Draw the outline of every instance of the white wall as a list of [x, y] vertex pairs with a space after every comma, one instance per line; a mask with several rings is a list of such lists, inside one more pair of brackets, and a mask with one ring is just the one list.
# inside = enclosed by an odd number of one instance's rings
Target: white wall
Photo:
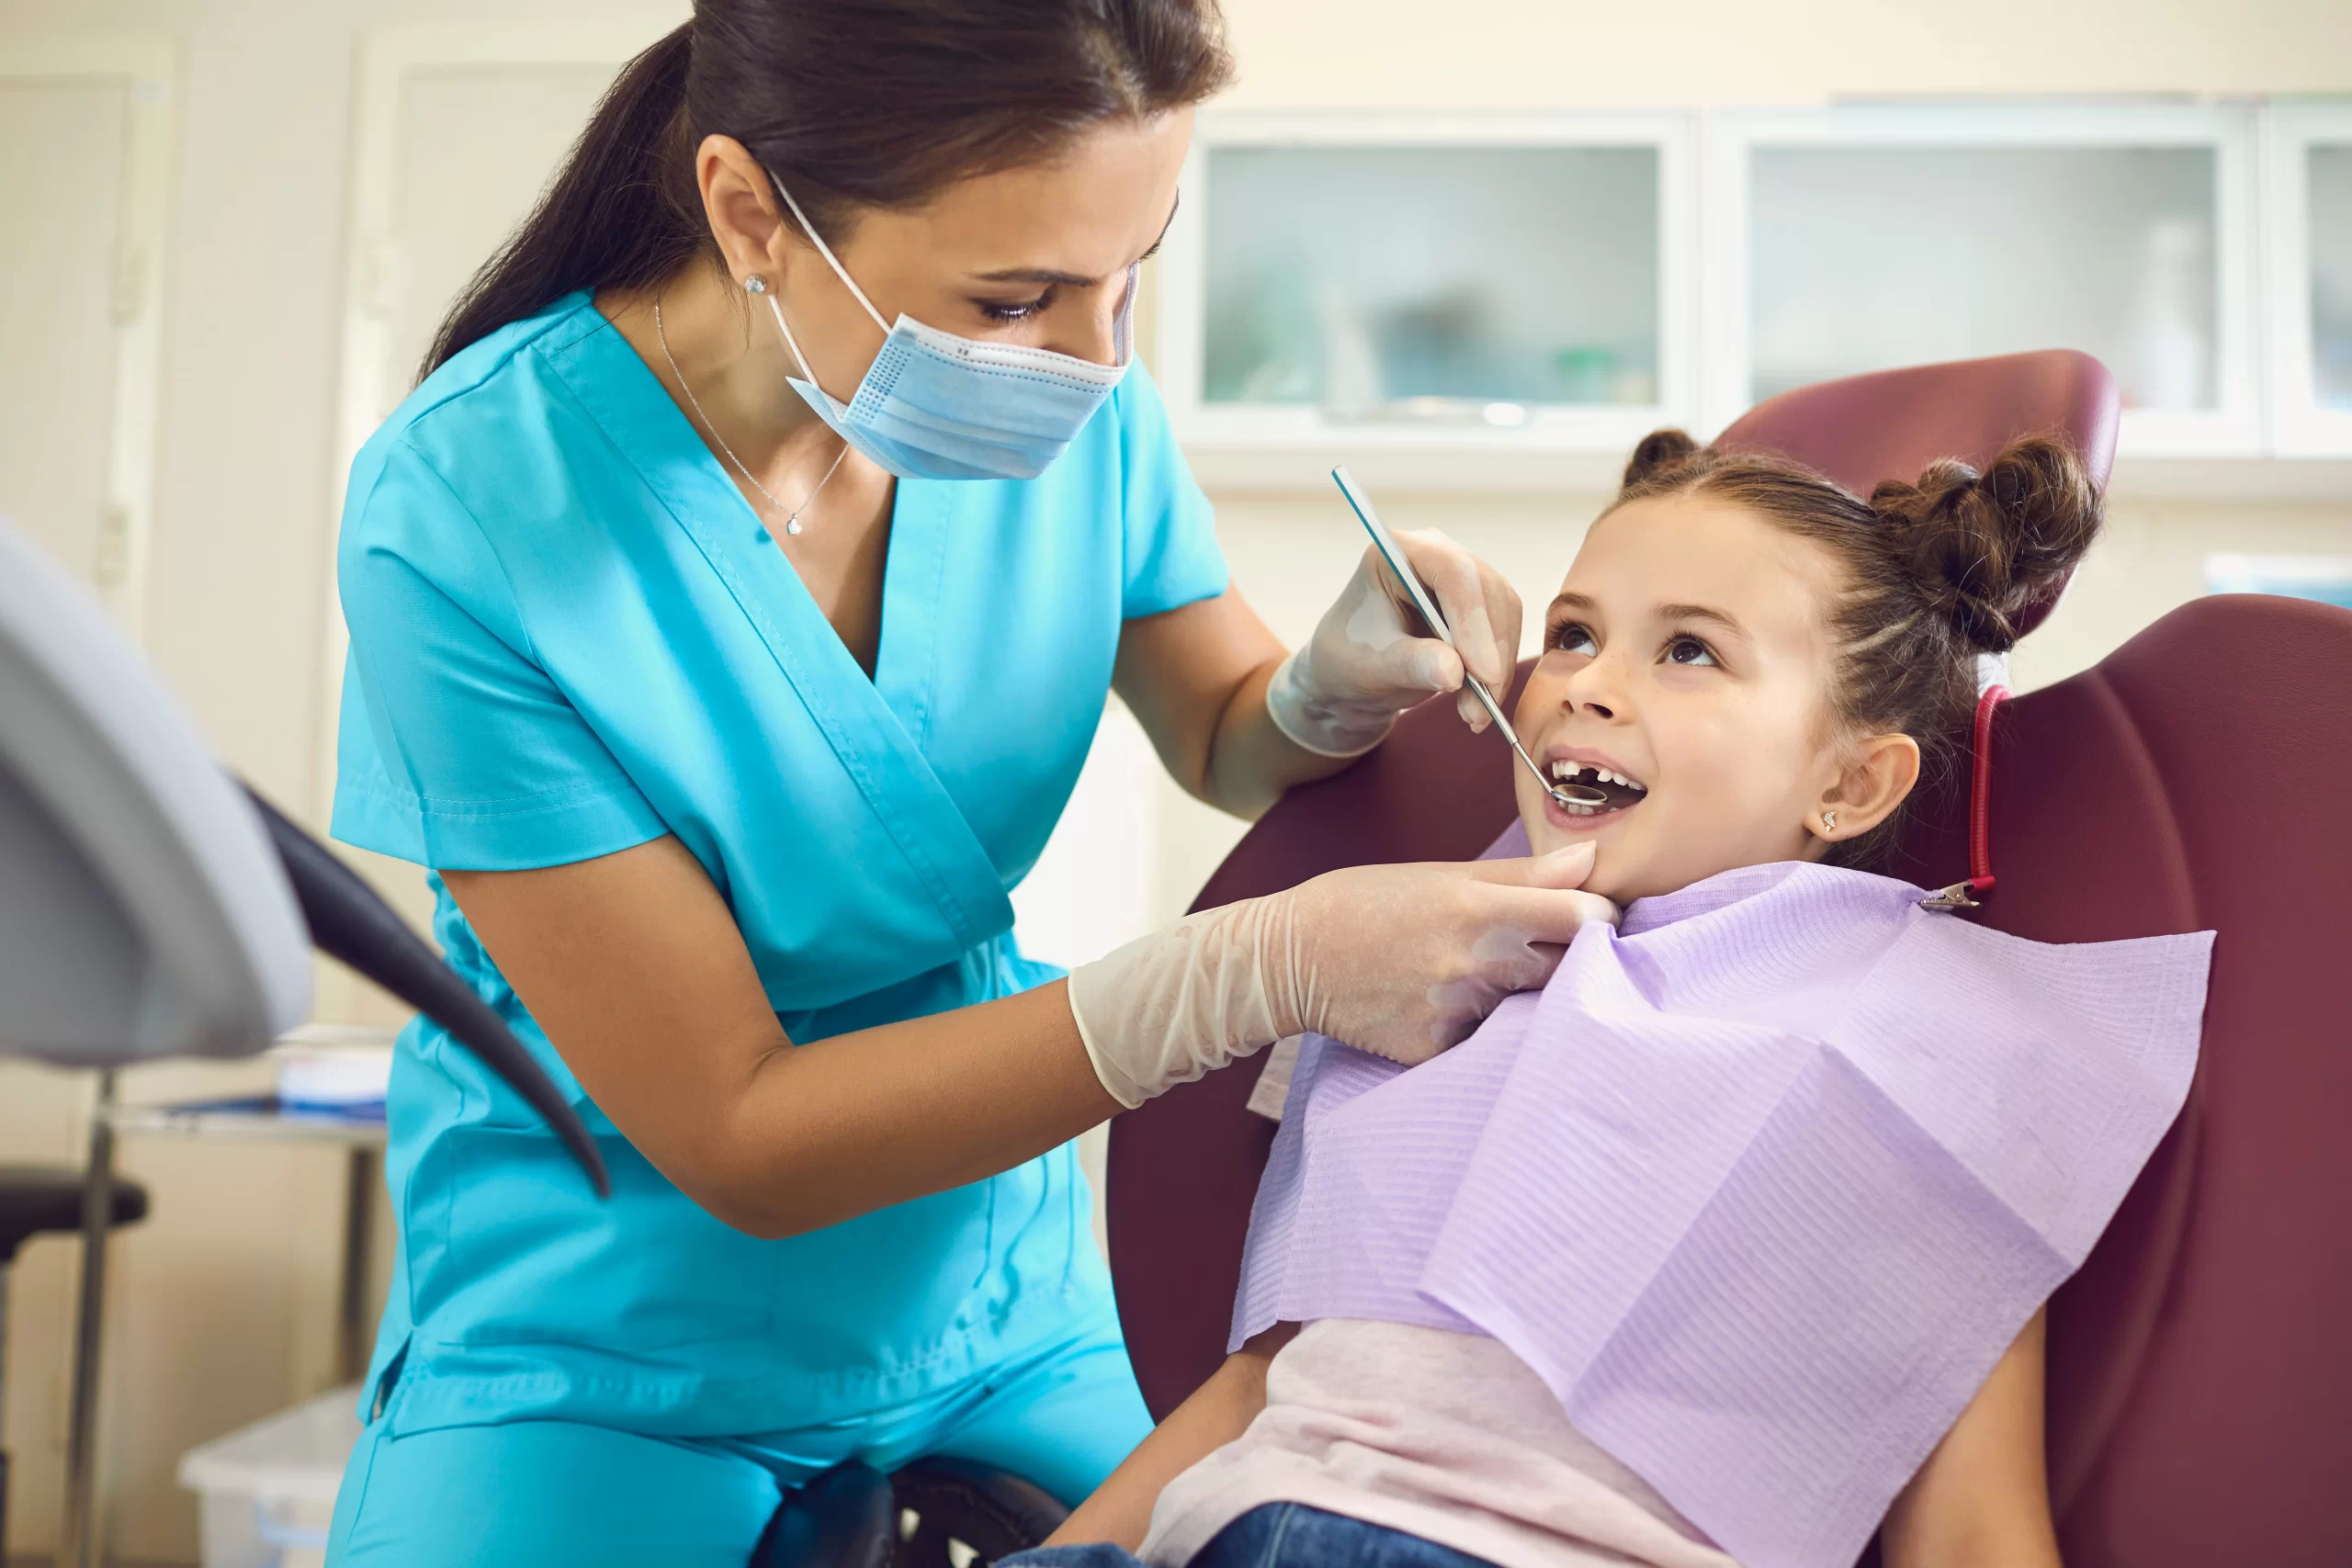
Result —
[[[165, 34], [181, 47], [179, 142], [168, 235], [152, 586], [143, 633], [153, 660], [232, 765], [301, 817], [314, 818], [332, 498], [356, 70], [364, 28], [497, 22], [557, 28], [620, 28], [651, 39], [684, 14], [683, 0], [0, 0], [0, 39], [71, 31]], [[154, 1216], [116, 1244], [102, 1465], [109, 1547], [127, 1559], [194, 1562], [195, 1502], [176, 1486], [173, 1467], [188, 1447], [333, 1384], [337, 1257], [345, 1187], [342, 1156], [330, 1148], [233, 1147], [135, 1139], [122, 1146], [122, 1167], [154, 1192]], [[7, 1351], [6, 1446], [13, 1456], [11, 1549], [47, 1550], [60, 1496], [74, 1247], [48, 1239], [28, 1247], [17, 1271]], [[87, 1086], [34, 1067], [0, 1066], [0, 1160], [78, 1158]], [[183, 1098], [252, 1090], [266, 1082], [254, 1067], [167, 1066], [127, 1075], [126, 1098]], [[386, 1020], [398, 1012], [337, 973], [322, 987], [321, 1017]], [[413, 911], [419, 880], [403, 867], [396, 878]], [[9, 299], [0, 310], [38, 310], [40, 300]], [[0, 211], [0, 247], [16, 239]]]
[[[0, 37], [89, 29], [166, 33], [181, 40], [185, 73], [164, 310], [152, 592], [144, 632], [155, 662], [234, 767], [307, 816], [321, 798], [321, 702], [355, 79], [363, 28], [467, 22], [659, 32], [683, 7], [655, 0], [0, 0]], [[2352, 8], [2336, 0], [2076, 0], [2074, 4], [1712, 0], [1669, 6], [1465, 0], [1441, 7], [1386, 0], [1231, 0], [1240, 107], [1746, 105], [1891, 93], [2352, 91]], [[171, 1480], [176, 1455], [197, 1441], [314, 1392], [329, 1379], [341, 1164], [329, 1150], [224, 1149], [139, 1142], [123, 1160], [157, 1190], [156, 1216], [119, 1244], [106, 1464], [111, 1543], [130, 1558], [193, 1560], [193, 1507]], [[2352, 502], [2135, 499], [2124, 484], [2111, 534], [2058, 616], [2018, 660], [2028, 683], [2080, 667], [2198, 586], [2197, 561], [2207, 549], [2352, 549]], [[39, 1551], [51, 1537], [58, 1483], [71, 1247], [43, 1241], [19, 1268], [7, 1365], [7, 1445], [17, 1458], [15, 1547]], [[1286, 638], [1303, 636], [1355, 553], [1345, 521], [1317, 498], [1219, 492], [1221, 531], [1239, 584]], [[1562, 493], [1383, 496], [1394, 523], [1447, 527], [1541, 600], [1601, 497]], [[81, 1136], [77, 1086], [35, 1068], [0, 1068], [0, 1159], [71, 1158]], [[1148, 915], [1172, 915], [1239, 829], [1161, 786]], [[232, 1091], [252, 1069], [175, 1067], [133, 1074], [130, 1092], [155, 1096]], [[383, 1003], [338, 980], [322, 996], [323, 1018], [384, 1017]], [[414, 874], [387, 872], [414, 908]]]

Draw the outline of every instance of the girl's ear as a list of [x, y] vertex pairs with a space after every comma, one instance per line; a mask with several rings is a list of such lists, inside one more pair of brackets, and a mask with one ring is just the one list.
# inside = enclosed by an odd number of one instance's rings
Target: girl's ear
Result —
[[1920, 772], [1920, 752], [1916, 741], [1908, 735], [1890, 734], [1867, 739], [1855, 747], [1845, 768], [1814, 804], [1806, 824], [1807, 831], [1826, 843], [1857, 838], [1880, 824], [1899, 807], [1916, 784]]

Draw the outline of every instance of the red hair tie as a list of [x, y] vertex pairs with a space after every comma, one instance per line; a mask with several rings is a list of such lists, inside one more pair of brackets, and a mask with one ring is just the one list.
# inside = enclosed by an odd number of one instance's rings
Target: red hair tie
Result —
[[1985, 688], [1977, 705], [1973, 721], [1969, 832], [1970, 876], [1919, 901], [1922, 908], [1950, 910], [1978, 908], [1978, 896], [1989, 893], [1996, 884], [1989, 859], [1991, 735], [1993, 717], [1997, 705], [2011, 695], [2006, 687], [1996, 684]]

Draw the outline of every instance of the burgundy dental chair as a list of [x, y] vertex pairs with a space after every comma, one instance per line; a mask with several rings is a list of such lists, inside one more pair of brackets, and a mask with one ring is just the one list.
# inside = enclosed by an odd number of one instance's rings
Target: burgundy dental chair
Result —
[[[2004, 705], [1994, 725], [1990, 841], [1999, 886], [1970, 918], [2032, 940], [2078, 942], [2217, 929], [2201, 1059], [2186, 1107], [2081, 1272], [2056, 1294], [2051, 1311], [2048, 1438], [2053, 1507], [2069, 1568], [2339, 1568], [2352, 1562], [2352, 612], [2300, 601], [2243, 596], [2203, 599], [2167, 615], [2088, 672]], [[1220, 1363], [1249, 1211], [1274, 1127], [1244, 1109], [1260, 1066], [1253, 1058], [1176, 1090], [1113, 1123], [1107, 1194], [1111, 1253], [1127, 1341], [1147, 1403], [1165, 1416]], [[2105, 369], [2083, 355], [2048, 352], [1888, 372], [1802, 389], [1759, 405], [1721, 435], [1718, 445], [1787, 453], [1861, 492], [1948, 454], [1982, 463], [2011, 435], [2051, 430], [2071, 436], [2103, 483], [2114, 446], [2117, 398]], [[1342, 864], [1475, 857], [1514, 815], [1504, 743], [1466, 732], [1442, 701], [1407, 714], [1387, 744], [1344, 773], [1294, 791], [1249, 832], [1200, 894], [1200, 908], [1274, 891]], [[1964, 793], [1923, 800], [1900, 873], [1931, 888], [1967, 875]]]

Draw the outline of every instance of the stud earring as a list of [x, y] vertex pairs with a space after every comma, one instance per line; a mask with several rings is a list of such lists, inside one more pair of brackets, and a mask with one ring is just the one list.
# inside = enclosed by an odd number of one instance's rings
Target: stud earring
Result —
[[763, 295], [766, 293], [767, 288], [764, 278], [757, 275], [751, 275], [743, 277], [742, 284], [747, 293], [753, 295]]
[[1834, 810], [1823, 813], [1823, 827], [1826, 831], [1835, 831], [1837, 823], [1836, 814]]

